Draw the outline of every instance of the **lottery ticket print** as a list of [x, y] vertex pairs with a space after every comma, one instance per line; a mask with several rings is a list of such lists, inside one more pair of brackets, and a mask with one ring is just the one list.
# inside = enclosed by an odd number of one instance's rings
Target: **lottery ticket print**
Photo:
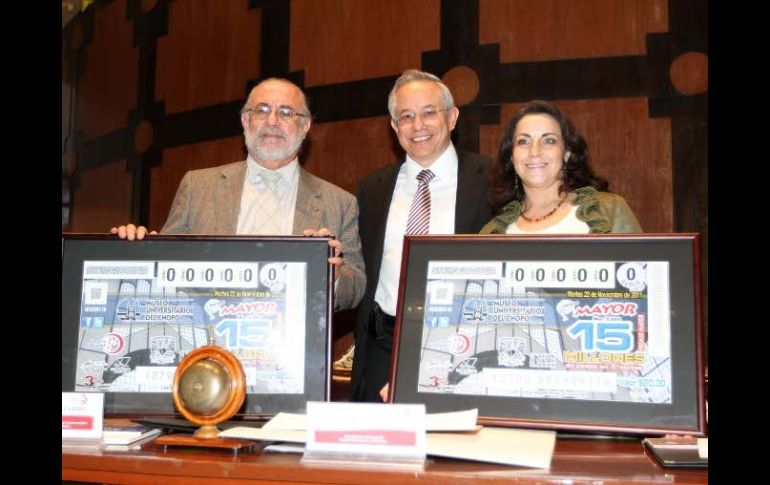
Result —
[[640, 403], [671, 403], [669, 262], [663, 261], [430, 261], [428, 267], [418, 386], [419, 393], [482, 395], [547, 399], [567, 399]]
[[306, 272], [307, 263], [270, 261], [258, 262], [111, 261], [85, 261], [83, 268], [83, 289], [79, 315], [80, 328], [78, 346], [75, 391], [124, 392], [171, 392], [175, 368], [188, 352], [208, 344], [212, 330], [216, 344], [231, 351], [243, 364], [247, 382], [247, 393], [304, 394]]

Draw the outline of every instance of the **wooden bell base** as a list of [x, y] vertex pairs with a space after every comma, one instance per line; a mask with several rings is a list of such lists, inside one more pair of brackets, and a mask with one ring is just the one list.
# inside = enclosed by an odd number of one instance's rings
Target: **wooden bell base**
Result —
[[237, 455], [239, 451], [253, 451], [257, 449], [258, 442], [251, 440], [247, 440], [228, 438], [200, 438], [187, 434], [175, 434], [177, 433], [158, 437], [153, 443], [163, 446], [165, 451], [168, 446], [202, 447], [209, 448], [225, 449], [231, 451]]

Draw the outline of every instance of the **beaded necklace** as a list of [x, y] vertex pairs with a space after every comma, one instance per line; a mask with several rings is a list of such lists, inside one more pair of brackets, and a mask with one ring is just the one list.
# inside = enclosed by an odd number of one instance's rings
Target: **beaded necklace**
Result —
[[554, 214], [564, 203], [567, 197], [567, 193], [563, 193], [560, 198], [560, 202], [550, 211], [544, 215], [536, 218], [530, 218], [524, 215], [527, 209], [523, 209], [520, 214], [520, 217], [526, 221], [532, 223], [539, 222], [548, 218]]

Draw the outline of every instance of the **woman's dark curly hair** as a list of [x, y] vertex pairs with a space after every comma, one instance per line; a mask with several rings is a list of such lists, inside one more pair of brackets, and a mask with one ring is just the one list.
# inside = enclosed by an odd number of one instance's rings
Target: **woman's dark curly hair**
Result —
[[525, 196], [521, 180], [515, 172], [513, 165], [512, 158], [514, 143], [513, 137], [518, 123], [524, 116], [532, 114], [546, 114], [558, 121], [564, 142], [565, 150], [571, 153], [564, 164], [563, 171], [564, 178], [560, 190], [569, 192], [582, 187], [590, 186], [599, 191], [606, 191], [609, 183], [604, 179], [594, 174], [589, 164], [589, 154], [586, 141], [566, 114], [556, 106], [548, 102], [540, 100], [532, 100], [513, 116], [509, 122], [505, 133], [501, 141], [497, 158], [492, 165], [490, 172], [490, 183], [491, 187], [490, 200], [493, 208], [497, 210], [514, 200], [522, 201]]

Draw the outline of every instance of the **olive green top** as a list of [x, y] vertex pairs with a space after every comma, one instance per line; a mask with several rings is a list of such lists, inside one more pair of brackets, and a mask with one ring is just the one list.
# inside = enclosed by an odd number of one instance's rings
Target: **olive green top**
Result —
[[[592, 187], [583, 187], [575, 191], [576, 197], [574, 202], [578, 207], [576, 213], [577, 218], [589, 225], [589, 233], [594, 234], [619, 233], [630, 233], [643, 232], [633, 212], [624, 199], [619, 195], [607, 192], [600, 192]], [[486, 224], [481, 230], [480, 234], [505, 234], [509, 226], [518, 219], [521, 212], [521, 201], [514, 200], [503, 207], [502, 212]]]

